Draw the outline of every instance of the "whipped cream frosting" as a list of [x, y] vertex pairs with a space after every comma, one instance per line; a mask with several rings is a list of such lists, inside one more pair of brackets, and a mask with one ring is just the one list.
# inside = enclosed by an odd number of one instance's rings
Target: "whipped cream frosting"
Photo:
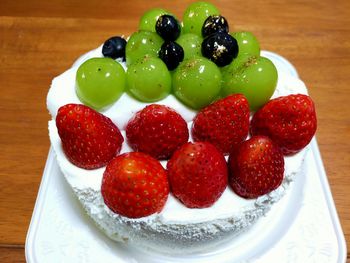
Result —
[[[186, 207], [170, 194], [163, 210], [159, 213], [137, 219], [127, 218], [114, 213], [105, 205], [100, 191], [103, 173], [106, 167], [93, 170], [86, 170], [78, 167], [69, 162], [62, 149], [55, 122], [57, 111], [60, 107], [68, 103], [81, 103], [75, 92], [75, 75], [80, 64], [91, 57], [102, 57], [101, 46], [89, 52], [76, 61], [73, 66], [64, 73], [53, 79], [47, 98], [47, 106], [53, 119], [49, 122], [49, 133], [52, 146], [55, 152], [59, 166], [66, 179], [88, 214], [103, 231], [111, 238], [117, 241], [126, 242], [139, 246], [169, 253], [202, 250], [212, 247], [246, 229], [260, 217], [266, 214], [272, 205], [283, 196], [290, 183], [297, 174], [302, 173], [303, 163], [307, 148], [292, 157], [285, 157], [285, 176], [281, 186], [273, 192], [255, 199], [245, 199], [238, 196], [228, 187], [216, 203], [209, 208], [197, 209], [190, 209]], [[130, 118], [138, 111], [150, 104], [140, 102], [124, 93], [118, 101], [106, 109], [102, 113], [110, 118], [118, 127], [125, 138], [125, 127]], [[279, 70], [279, 77], [277, 87], [273, 97], [277, 97], [297, 93], [307, 94], [307, 89], [302, 81], [283, 72]], [[196, 112], [179, 102], [172, 94], [164, 99], [155, 103], [166, 105], [176, 110], [186, 121], [190, 130]], [[121, 153], [133, 151], [124, 140]], [[166, 167], [166, 161], [162, 161], [162, 165]], [[125, 64], [119, 61], [124, 68]]]

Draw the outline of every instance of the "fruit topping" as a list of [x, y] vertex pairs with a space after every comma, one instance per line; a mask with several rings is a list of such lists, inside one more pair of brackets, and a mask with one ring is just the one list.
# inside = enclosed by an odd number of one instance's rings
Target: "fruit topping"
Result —
[[108, 106], [118, 100], [124, 91], [125, 87], [125, 73], [123, 67], [116, 61], [110, 58], [91, 58], [79, 66], [76, 75], [76, 93], [79, 99], [85, 104], [97, 110], [100, 110]]
[[168, 70], [173, 70], [183, 61], [184, 57], [184, 51], [182, 47], [178, 44], [175, 42], [169, 41], [167, 41], [163, 43], [159, 52], [159, 58], [163, 60], [163, 61], [167, 66]]
[[139, 22], [139, 30], [142, 31], [147, 31], [156, 32], [155, 26], [157, 21], [159, 17], [166, 14], [170, 14], [169, 12], [163, 9], [157, 8], [153, 8], [155, 9], [151, 9], [145, 13], [144, 14], [141, 18]]
[[268, 59], [264, 57], [257, 57], [248, 55], [244, 55], [235, 59], [233, 62], [222, 71], [222, 76], [223, 80], [222, 87], [222, 95], [226, 96], [239, 93], [244, 95], [247, 99], [251, 110], [255, 111], [264, 105], [270, 99], [274, 92], [277, 84], [278, 75], [277, 70], [273, 63]]
[[187, 124], [183, 118], [176, 112], [170, 108], [162, 105], [152, 104], [137, 112], [133, 118], [128, 123], [126, 129], [126, 136], [129, 144], [134, 151], [140, 151], [148, 154], [158, 159], [169, 159], [173, 152], [179, 148], [180, 146], [188, 141], [189, 135]]
[[156, 31], [164, 40], [169, 41], [175, 41], [179, 36], [181, 32], [181, 28], [179, 22], [173, 16], [169, 15], [163, 15], [158, 18], [158, 19], [156, 23]]
[[187, 34], [181, 34], [179, 38], [175, 41], [183, 48], [184, 52], [184, 60], [198, 56], [201, 56], [201, 47], [202, 39], [200, 36], [193, 34], [189, 33]]
[[199, 35], [197, 36], [201, 36], [202, 34], [201, 30], [204, 22], [207, 18], [208, 17], [212, 15], [219, 15], [220, 13], [218, 9], [213, 5], [209, 3], [205, 2], [194, 2], [188, 6], [184, 13], [183, 20], [183, 33], [193, 33]]
[[119, 36], [114, 36], [105, 41], [102, 48], [102, 53], [104, 56], [105, 57], [109, 57], [114, 59], [121, 58], [125, 61], [125, 51], [126, 43], [127, 43], [125, 39]]
[[222, 194], [227, 185], [228, 175], [226, 162], [224, 157], [216, 147], [207, 142], [196, 142], [194, 143], [186, 143], [181, 148], [176, 151], [167, 164], [169, 182], [171, 190], [175, 197], [181, 201], [186, 207], [193, 208], [202, 208], [209, 207], [215, 203]]
[[192, 129], [192, 136], [195, 141], [207, 141], [213, 144], [224, 154], [228, 154], [240, 143], [247, 138], [249, 130], [249, 117], [250, 115], [248, 102], [244, 96], [239, 94], [236, 94], [217, 101], [201, 110], [194, 119]]
[[203, 56], [208, 58], [214, 62], [217, 66], [222, 67], [227, 65], [231, 63], [233, 59], [237, 57], [238, 51], [238, 45], [236, 39], [229, 34], [224, 32], [218, 32], [213, 34], [212, 34], [205, 38], [202, 43], [201, 49]]
[[148, 31], [139, 31], [132, 34], [129, 39], [126, 46], [126, 62], [128, 66], [134, 63], [143, 58], [147, 55], [149, 56], [158, 57], [158, 53], [160, 49], [163, 42], [163, 39], [156, 33]]
[[230, 34], [237, 40], [238, 44], [239, 50], [238, 56], [248, 54], [252, 56], [260, 56], [260, 45], [258, 41], [254, 35], [250, 32], [243, 31], [241, 32], [237, 32]]
[[68, 104], [59, 108], [56, 118], [56, 124], [61, 141], [63, 150], [69, 161], [80, 168], [89, 169], [94, 169], [104, 166], [114, 157], [120, 152], [122, 144], [124, 140], [119, 130], [109, 118], [94, 110], [84, 105], [78, 104]]
[[186, 105], [194, 109], [200, 109], [208, 105], [218, 97], [221, 89], [221, 73], [218, 67], [211, 61], [205, 58], [200, 57], [196, 57], [187, 60], [180, 64], [176, 69], [172, 77], [173, 91], [175, 96]]
[[265, 136], [254, 136], [248, 140], [241, 143], [231, 154], [228, 161], [229, 171], [229, 183], [235, 193], [244, 198], [256, 198], [265, 194], [269, 193], [278, 187], [282, 183], [284, 172], [284, 161], [282, 153], [276, 144], [274, 144], [272, 140]]
[[290, 155], [296, 153], [305, 147], [310, 142], [316, 131], [317, 127], [317, 122], [314, 104], [310, 97], [306, 95], [298, 94], [279, 97], [270, 101], [262, 108], [254, 114], [251, 124], [251, 133], [254, 135], [265, 135], [270, 137], [280, 148], [285, 155]]
[[152, 102], [160, 100], [166, 97], [170, 93], [171, 87], [171, 75], [166, 66], [162, 60], [156, 57], [151, 57], [145, 56], [144, 58], [134, 63], [129, 66], [126, 75], [127, 89], [128, 93], [137, 99], [141, 101], [148, 102]]
[[219, 15], [212, 15], [214, 16], [209, 16], [205, 21], [202, 27], [202, 35], [204, 38], [212, 34], [219, 32], [229, 33], [229, 26], [227, 21], [223, 16]]
[[159, 161], [146, 154], [138, 152], [132, 152], [130, 153], [125, 153], [116, 157], [109, 162], [103, 175], [101, 191], [105, 204], [114, 212], [126, 217], [133, 218], [138, 218], [147, 216], [161, 211], [165, 205], [169, 192], [169, 186], [166, 171], [162, 166]]

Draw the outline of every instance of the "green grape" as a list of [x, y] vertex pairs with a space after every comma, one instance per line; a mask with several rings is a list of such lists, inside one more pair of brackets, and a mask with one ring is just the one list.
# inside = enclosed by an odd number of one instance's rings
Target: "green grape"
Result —
[[163, 61], [159, 58], [146, 56], [141, 60], [129, 66], [126, 74], [127, 86], [127, 92], [137, 99], [144, 102], [152, 102], [160, 100], [166, 97], [170, 93], [171, 89], [171, 75]]
[[260, 56], [260, 46], [258, 41], [256, 37], [250, 32], [235, 32], [230, 34], [237, 40], [239, 48], [239, 51], [238, 56], [240, 56], [244, 54], [249, 54], [253, 56]]
[[243, 54], [240, 56], [238, 56], [228, 65], [220, 68], [223, 77], [225, 73], [226, 74], [232, 74], [230, 73], [235, 72], [240, 68], [241, 68], [243, 64], [247, 62], [252, 56], [248, 54]]
[[158, 52], [160, 49], [163, 42], [163, 39], [156, 33], [148, 31], [139, 31], [132, 34], [129, 39], [126, 46], [126, 62], [128, 66], [140, 59], [141, 59], [146, 55], [151, 56], [158, 57]]
[[194, 109], [200, 109], [208, 105], [218, 97], [221, 87], [221, 74], [219, 68], [211, 61], [202, 57], [196, 57], [187, 60], [180, 64], [173, 74], [172, 78], [173, 84], [173, 91], [176, 97], [186, 105]]
[[202, 56], [201, 51], [201, 44], [203, 40], [200, 36], [194, 34], [188, 33], [187, 34], [183, 34], [175, 41], [183, 48], [184, 52], [184, 60], [198, 56]]
[[203, 24], [207, 17], [211, 15], [219, 15], [220, 13], [218, 9], [213, 5], [209, 3], [205, 2], [195, 2], [191, 4], [190, 4], [185, 11], [183, 18], [183, 33], [193, 33], [199, 35], [197, 36], [202, 36], [202, 32], [201, 32]]
[[110, 58], [91, 58], [79, 66], [76, 75], [76, 93], [79, 99], [85, 104], [97, 110], [100, 110], [118, 100], [124, 91], [126, 83], [125, 72], [122, 66], [114, 60]]
[[255, 111], [261, 107], [270, 99], [274, 92], [277, 84], [278, 76], [277, 70], [273, 63], [268, 59], [264, 57], [257, 57], [246, 55], [242, 55], [242, 57], [235, 59], [222, 73], [223, 82], [222, 87], [222, 92], [223, 96], [240, 93], [246, 96], [251, 110]]
[[155, 27], [157, 21], [159, 17], [166, 14], [170, 14], [169, 12], [163, 9], [158, 8], [154, 8], [147, 11], [141, 18], [139, 22], [139, 30], [149, 31], [154, 32], [156, 32]]

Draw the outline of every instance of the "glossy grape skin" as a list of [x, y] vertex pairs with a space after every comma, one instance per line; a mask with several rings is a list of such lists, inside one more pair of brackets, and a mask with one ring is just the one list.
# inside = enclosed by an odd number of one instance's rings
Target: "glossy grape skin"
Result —
[[228, 65], [220, 68], [223, 77], [224, 75], [225, 74], [231, 74], [236, 71], [240, 68], [241, 68], [244, 63], [252, 56], [248, 54], [244, 54], [246, 55], [238, 56]]
[[233, 59], [237, 57], [238, 51], [238, 45], [236, 40], [230, 34], [223, 32], [219, 32], [212, 34], [205, 38], [202, 43], [201, 50], [203, 56], [209, 59], [213, 62], [220, 67], [226, 66], [231, 63]]
[[166, 41], [175, 41], [179, 36], [181, 32], [181, 27], [179, 23], [176, 19], [176, 18], [170, 15], [163, 15], [158, 18], [158, 19], [156, 23], [156, 32]]
[[139, 30], [146, 31], [156, 32], [155, 26], [157, 21], [159, 17], [166, 14], [170, 14], [169, 12], [163, 9], [158, 8], [154, 8], [149, 10], [145, 13], [143, 15], [140, 19], [139, 24]]
[[229, 26], [227, 21], [224, 16], [218, 15], [212, 15], [207, 18], [203, 24], [202, 29], [202, 34], [203, 38], [205, 38], [210, 35], [219, 32], [223, 32], [228, 33], [229, 31]]
[[249, 54], [253, 56], [260, 56], [260, 45], [257, 39], [251, 32], [243, 31], [241, 32], [235, 32], [230, 34], [236, 39], [238, 43], [239, 51], [238, 56], [240, 56], [245, 54]]
[[220, 93], [221, 87], [221, 73], [218, 67], [211, 61], [202, 57], [194, 57], [196, 58], [189, 59], [180, 64], [173, 74], [172, 78], [173, 86], [173, 91], [176, 97], [186, 105], [191, 108], [198, 110], [208, 105], [216, 99]]
[[183, 33], [193, 33], [199, 35], [197, 36], [202, 36], [202, 27], [205, 20], [211, 15], [219, 15], [220, 13], [218, 9], [213, 5], [209, 3], [205, 2], [194, 2], [188, 6], [184, 13], [183, 20]]
[[188, 33], [186, 34], [181, 34], [180, 37], [175, 41], [183, 48], [184, 52], [184, 60], [198, 56], [201, 56], [201, 44], [203, 40], [201, 37], [195, 34]]
[[141, 60], [129, 66], [126, 74], [127, 90], [128, 93], [137, 99], [143, 102], [154, 102], [160, 100], [164, 98], [170, 93], [171, 89], [171, 75], [163, 61], [159, 58], [146, 56]]
[[163, 40], [157, 33], [148, 31], [139, 31], [132, 34], [129, 39], [126, 46], [126, 62], [128, 66], [134, 63], [140, 59], [147, 55], [157, 57], [162, 44]]
[[238, 58], [226, 68], [222, 72], [223, 83], [222, 86], [222, 95], [225, 96], [238, 93], [245, 95], [249, 103], [250, 108], [252, 111], [256, 111], [266, 103], [270, 99], [274, 92], [277, 84], [278, 76], [277, 70], [273, 63], [268, 59], [264, 57], [252, 57], [248, 55], [244, 55]]
[[122, 37], [118, 36], [114, 36], [106, 40], [103, 45], [102, 49], [102, 53], [104, 56], [105, 57], [109, 57], [114, 59], [121, 58], [122, 58], [123, 61], [125, 61], [125, 54], [126, 40]]
[[118, 100], [124, 91], [125, 90], [126, 82], [125, 72], [122, 66], [114, 60], [110, 58], [91, 58], [83, 63], [78, 69], [76, 75], [76, 93], [78, 97], [84, 104], [97, 110], [101, 110]]
[[165, 63], [169, 71], [173, 70], [183, 61], [184, 57], [184, 51], [182, 47], [178, 44], [175, 42], [171, 41], [168, 41], [164, 42], [159, 52], [159, 58]]

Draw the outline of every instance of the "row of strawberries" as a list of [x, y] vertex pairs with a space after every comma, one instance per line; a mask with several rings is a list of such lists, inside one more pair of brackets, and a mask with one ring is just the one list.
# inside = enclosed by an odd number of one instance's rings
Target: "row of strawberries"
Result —
[[[284, 155], [292, 155], [304, 148], [310, 141], [315, 133], [317, 124], [314, 105], [310, 97], [303, 95], [291, 95], [271, 100], [253, 116], [251, 122], [248, 102], [243, 95], [236, 94], [217, 101], [201, 110], [194, 119], [191, 131], [194, 142], [188, 142], [189, 134], [186, 122], [179, 114], [170, 108], [162, 105], [152, 104], [137, 113], [127, 124], [126, 133], [128, 143], [135, 152], [118, 155], [124, 140], [119, 130], [109, 118], [84, 105], [76, 104], [67, 104], [59, 109], [56, 119], [56, 123], [64, 152], [69, 160], [77, 166], [86, 169], [94, 169], [107, 165], [103, 177], [101, 192], [107, 206], [118, 214], [132, 218], [144, 217], [162, 210], [169, 194], [169, 190], [186, 206], [192, 208], [202, 208], [211, 206], [221, 195], [228, 184], [239, 195], [245, 198], [256, 198], [277, 188], [283, 180], [284, 166]], [[166, 169], [160, 164], [159, 159], [169, 159]], [[249, 132], [249, 125], [252, 138], [246, 140]], [[223, 156], [228, 154], [229, 154], [228, 164]]]

